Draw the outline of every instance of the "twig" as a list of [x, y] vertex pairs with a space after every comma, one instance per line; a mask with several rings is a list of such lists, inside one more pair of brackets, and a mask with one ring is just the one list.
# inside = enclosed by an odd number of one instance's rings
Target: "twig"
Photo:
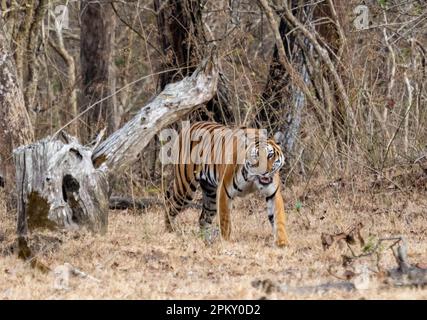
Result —
[[101, 280], [98, 279], [76, 268], [70, 264], [68, 263], [64, 263], [64, 266], [66, 266], [71, 274], [82, 278], [86, 278], [92, 281], [99, 283], [101, 283]]
[[411, 85], [408, 77], [406, 71], [404, 73], [404, 79], [408, 94], [407, 103], [407, 107], [404, 119], [404, 148], [406, 155], [408, 152], [408, 147], [409, 143], [408, 139], [409, 133], [409, 110], [410, 110], [412, 106], [413, 94], [413, 88]]

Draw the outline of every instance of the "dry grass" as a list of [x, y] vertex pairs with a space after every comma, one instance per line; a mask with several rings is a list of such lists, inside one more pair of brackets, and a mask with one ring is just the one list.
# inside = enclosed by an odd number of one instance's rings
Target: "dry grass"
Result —
[[[55, 274], [51, 272], [46, 274], [33, 269], [7, 250], [14, 241], [14, 218], [7, 215], [4, 208], [0, 207], [1, 238], [0, 281], [0, 299], [91, 299], [96, 298], [135, 299], [257, 299], [262, 297], [285, 299], [373, 299], [427, 299], [427, 289], [384, 289], [375, 282], [368, 289], [349, 292], [334, 290], [323, 292], [274, 290], [276, 283], [294, 288], [340, 281], [328, 273], [329, 266], [341, 272], [341, 254], [348, 253], [346, 247], [335, 245], [325, 252], [322, 248], [320, 238], [322, 232], [332, 233], [343, 230], [354, 222], [361, 221], [365, 226], [363, 233], [364, 237], [402, 235], [408, 240], [410, 262], [427, 262], [427, 218], [425, 213], [427, 202], [424, 190], [407, 188], [407, 193], [388, 187], [375, 190], [369, 187], [369, 182], [361, 185], [351, 181], [329, 184], [317, 179], [299, 213], [293, 208], [302, 190], [301, 186], [285, 190], [285, 197], [288, 203], [290, 247], [282, 249], [273, 247], [271, 233], [262, 202], [258, 198], [250, 197], [235, 201], [233, 235], [231, 242], [219, 241], [207, 247], [198, 234], [196, 209], [188, 209], [180, 218], [182, 233], [170, 234], [164, 232], [163, 209], [158, 207], [142, 212], [111, 212], [108, 235], [104, 236], [81, 234], [55, 236], [63, 243], [56, 241], [39, 240], [38, 257], [52, 269], [67, 263], [96, 278], [99, 282], [87, 278], [71, 277], [67, 290], [55, 288]], [[390, 268], [395, 264], [392, 255], [386, 251], [381, 258], [381, 267]], [[256, 279], [273, 284], [273, 290], [256, 288], [252, 284]]]

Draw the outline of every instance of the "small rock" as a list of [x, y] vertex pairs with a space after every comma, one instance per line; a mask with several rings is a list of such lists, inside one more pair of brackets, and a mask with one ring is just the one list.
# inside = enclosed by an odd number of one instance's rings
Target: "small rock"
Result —
[[69, 266], [64, 264], [59, 266], [54, 269], [53, 273], [55, 278], [54, 279], [54, 283], [53, 285], [54, 289], [59, 290], [69, 290], [69, 280], [71, 272]]
[[370, 288], [371, 286], [371, 282], [369, 269], [365, 266], [363, 265], [358, 268], [356, 276], [353, 279], [353, 283], [356, 289], [359, 290], [366, 290]]

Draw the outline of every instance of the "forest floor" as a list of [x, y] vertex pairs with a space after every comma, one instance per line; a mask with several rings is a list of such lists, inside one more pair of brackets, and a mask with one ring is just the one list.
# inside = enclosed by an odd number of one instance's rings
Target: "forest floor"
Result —
[[[111, 211], [107, 236], [84, 234], [46, 234], [35, 236], [32, 243], [38, 259], [53, 271], [45, 273], [31, 267], [29, 263], [18, 259], [14, 252], [15, 220], [0, 204], [0, 299], [261, 299], [427, 299], [427, 287], [399, 286], [387, 285], [386, 271], [397, 266], [392, 251], [387, 248], [390, 243], [384, 242], [374, 254], [343, 266], [343, 256], [370, 252], [378, 239], [400, 235], [406, 238], [409, 262], [425, 268], [427, 263], [427, 213], [426, 180], [418, 174], [406, 171], [402, 174], [394, 172], [385, 178], [377, 179], [369, 176], [337, 179], [333, 181], [317, 178], [310, 182], [308, 190], [303, 182], [287, 189], [283, 192], [287, 205], [290, 246], [278, 249], [272, 245], [272, 235], [262, 199], [252, 196], [235, 200], [232, 214], [233, 228], [231, 241], [216, 240], [211, 245], [204, 242], [198, 231], [198, 209], [187, 209], [179, 218], [181, 231], [173, 234], [164, 232], [163, 207], [157, 206], [138, 211]], [[364, 224], [360, 234], [366, 243], [349, 245], [343, 240], [333, 243], [326, 251], [322, 246], [321, 235], [342, 232], [359, 223]], [[84, 275], [66, 271], [71, 269], [82, 271]]]

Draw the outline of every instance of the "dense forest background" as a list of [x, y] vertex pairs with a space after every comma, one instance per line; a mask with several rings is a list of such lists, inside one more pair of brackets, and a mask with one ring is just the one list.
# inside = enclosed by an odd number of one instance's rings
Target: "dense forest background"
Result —
[[[426, 299], [427, 267], [426, 193], [427, 187], [427, 2], [423, 0], [133, 0], [0, 0], [0, 271], [0, 299], [90, 299], [94, 298], [155, 299], [286, 299], [294, 298], [363, 299]], [[205, 66], [199, 77], [206, 79], [204, 96], [191, 85], [186, 96], [188, 110], [181, 120], [212, 120], [232, 126], [241, 125], [265, 129], [278, 140], [286, 156], [286, 166], [281, 170], [289, 243], [285, 248], [276, 248], [262, 198], [255, 194], [233, 202], [231, 241], [223, 241], [218, 233], [204, 234], [199, 231], [200, 193], [196, 193], [195, 203], [179, 216], [178, 232], [166, 233], [164, 192], [173, 176], [170, 167], [159, 162], [160, 140], [136, 128], [146, 126], [145, 109], [171, 102], [159, 94], [166, 88], [183, 88], [170, 83], [180, 83], [201, 66]], [[106, 228], [99, 228], [104, 234], [74, 230], [79, 222], [83, 227], [90, 218]], [[48, 143], [30, 144], [53, 134], [58, 140], [48, 142], [65, 149], [45, 148]], [[63, 133], [61, 129], [78, 138], [85, 148]], [[112, 199], [128, 200], [112, 209]], [[178, 115], [170, 126], [179, 129]], [[135, 116], [134, 126], [123, 126]], [[63, 227], [58, 231], [52, 221]], [[191, 110], [202, 101], [208, 102]]]
[[[422, 0], [320, 1], [251, 1], [229, 0], [220, 1], [190, 0], [93, 1], [3, 0], [1, 4], [3, 54], [11, 54], [16, 70], [16, 84], [23, 98], [1, 101], [0, 137], [1, 175], [6, 182], [11, 170], [11, 150], [21, 144], [50, 135], [62, 128], [76, 136], [84, 143], [90, 143], [104, 127], [110, 134], [128, 120], [148, 101], [167, 85], [191, 73], [207, 53], [207, 49], [214, 43], [219, 50], [220, 78], [216, 98], [185, 117], [194, 120], [212, 120], [231, 125], [243, 125], [265, 128], [279, 139], [288, 158], [286, 177], [306, 180], [314, 174], [333, 176], [367, 171], [378, 174], [390, 166], [412, 163], [422, 155], [426, 145], [426, 82], [427, 4]], [[156, 137], [137, 162], [117, 184], [126, 193], [135, 186], [156, 187], [163, 171], [158, 160], [159, 143]], [[7, 116], [13, 103], [19, 119]]]

